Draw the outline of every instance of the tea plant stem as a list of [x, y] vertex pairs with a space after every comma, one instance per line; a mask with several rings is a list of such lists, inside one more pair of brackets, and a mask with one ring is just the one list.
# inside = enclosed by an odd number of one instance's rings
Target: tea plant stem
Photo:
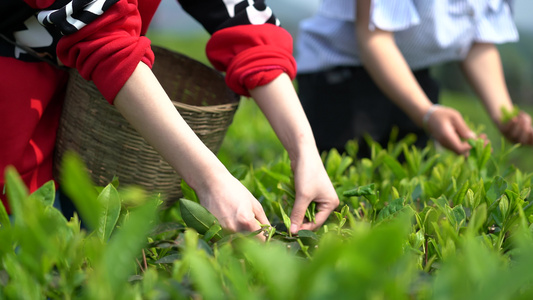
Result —
[[425, 256], [425, 263], [427, 267], [428, 261], [428, 241], [426, 237], [425, 239], [425, 250], [424, 248]]
[[498, 250], [499, 252], [502, 248], [503, 243], [504, 239], [506, 230], [506, 228], [505, 224], [504, 224], [498, 235], [498, 245], [497, 243]]
[[136, 257], [136, 262], [140, 269], [143, 274], [144, 272], [144, 270], [141, 264], [137, 258]]
[[270, 242], [270, 241], [272, 237], [275, 233], [276, 231], [275, 227], [270, 227], [270, 229], [268, 231], [268, 236], [266, 241], [267, 243]]
[[437, 257], [437, 255], [433, 255], [427, 262], [426, 260], [426, 264], [424, 268], [424, 272], [429, 273], [431, 266], [436, 259]]
[[307, 259], [312, 260], [312, 258], [309, 253], [308, 250], [308, 246], [304, 245], [301, 241], [300, 239], [297, 239], [298, 242], [302, 251], [305, 255]]
[[142, 249], [142, 252], [144, 267], [146, 271], [148, 267], [147, 265], [147, 261], [145, 251], [146, 250]]

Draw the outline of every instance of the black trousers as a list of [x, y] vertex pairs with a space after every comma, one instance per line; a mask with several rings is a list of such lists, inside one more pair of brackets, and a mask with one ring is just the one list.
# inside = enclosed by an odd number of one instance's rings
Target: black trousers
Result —
[[[297, 77], [299, 96], [314, 133], [318, 148], [322, 152], [335, 148], [342, 153], [345, 149], [346, 142], [355, 138], [359, 143], [358, 157], [369, 157], [370, 149], [364, 141], [363, 137], [368, 134], [385, 148], [390, 139], [390, 134], [393, 126], [398, 126], [398, 140], [413, 132], [417, 137], [416, 147], [422, 148], [426, 146], [429, 137], [423, 129], [415, 125], [404, 112], [397, 107], [377, 86], [363, 67], [338, 67], [330, 70], [316, 73], [300, 74]], [[415, 77], [430, 100], [434, 103], [438, 103], [439, 91], [439, 85], [431, 78], [429, 68], [413, 72]]]

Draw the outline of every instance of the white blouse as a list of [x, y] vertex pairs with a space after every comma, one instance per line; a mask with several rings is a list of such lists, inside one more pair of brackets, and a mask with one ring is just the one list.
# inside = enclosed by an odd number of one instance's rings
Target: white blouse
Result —
[[[511, 12], [512, 0], [373, 0], [371, 6], [369, 30], [378, 29], [394, 32], [395, 41], [410, 67], [414, 70], [445, 62], [464, 59], [474, 42], [485, 42], [497, 44], [518, 41], [518, 34]], [[316, 14], [312, 17], [301, 22], [296, 47], [296, 55], [299, 72], [305, 73], [328, 69], [337, 66], [361, 66], [354, 26], [356, 11], [356, 0], [323, 0]]]

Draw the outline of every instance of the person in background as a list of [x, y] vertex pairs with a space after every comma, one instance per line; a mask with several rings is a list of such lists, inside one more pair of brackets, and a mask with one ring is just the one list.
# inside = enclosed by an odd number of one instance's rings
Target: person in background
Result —
[[[2, 123], [0, 134], [3, 145], [0, 149], [0, 185], [4, 185], [3, 173], [7, 165], [14, 165], [32, 192], [52, 178], [52, 153], [68, 74], [60, 66], [77, 69], [84, 78], [93, 81], [102, 94], [176, 170], [197, 193], [201, 203], [218, 218], [223, 227], [232, 231], [254, 231], [269, 223], [261, 205], [200, 140], [179, 114], [151, 71], [154, 57], [149, 40], [144, 35], [160, 1], [144, 0], [4, 0], [0, 5], [2, 14], [0, 48], [0, 119]], [[290, 156], [296, 188], [296, 197], [291, 217], [292, 223], [290, 230], [294, 233], [301, 229], [316, 229], [325, 222], [331, 212], [338, 206], [339, 200], [321, 161], [312, 132], [291, 81], [297, 70], [292, 54], [292, 38], [279, 24], [278, 20], [263, 1], [232, 1], [213, 0], [207, 1], [183, 0], [180, 4], [212, 34], [206, 48], [208, 57], [216, 68], [226, 72], [226, 82], [236, 93], [253, 97], [267, 117]], [[315, 224], [304, 220], [305, 211], [311, 202], [316, 202], [318, 210]], [[1, 199], [6, 206], [5, 194]]]
[[[501, 133], [511, 142], [533, 145], [533, 130], [530, 116], [522, 111], [509, 122], [502, 122], [502, 109], [513, 111], [513, 105], [505, 83], [500, 57], [495, 44], [518, 41], [518, 34], [511, 14], [511, 1], [502, 0], [456, 1], [424, 0], [373, 1], [369, 0], [323, 0], [317, 12], [313, 17], [301, 22], [297, 45], [298, 80], [299, 95], [314, 132], [320, 151], [335, 148], [342, 150], [349, 139], [359, 139], [368, 134], [383, 146], [387, 145], [392, 128], [397, 125], [399, 139], [413, 132], [418, 138], [415, 146], [424, 147], [431, 136], [443, 146], [459, 154], [466, 154], [471, 147], [465, 140], [476, 136], [465, 123], [460, 113], [454, 109], [439, 105], [439, 85], [430, 75], [429, 69], [435, 65], [452, 61], [459, 62], [466, 77]], [[360, 143], [360, 157], [369, 156], [369, 149]]]

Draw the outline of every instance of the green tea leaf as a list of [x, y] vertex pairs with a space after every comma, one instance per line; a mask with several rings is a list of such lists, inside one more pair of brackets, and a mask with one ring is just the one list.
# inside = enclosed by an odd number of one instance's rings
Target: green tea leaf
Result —
[[256, 177], [255, 176], [254, 180], [257, 188], [261, 194], [269, 203], [275, 202], [275, 197], [268, 191], [260, 180]]
[[295, 192], [294, 188], [292, 184], [288, 184], [283, 182], [279, 182], [277, 186], [278, 189], [284, 191], [290, 198], [294, 200], [295, 198]]
[[466, 180], [461, 187], [461, 189], [457, 191], [453, 198], [454, 205], [455, 204], [461, 204], [463, 203], [468, 190], [469, 190], [469, 182], [470, 181]]
[[0, 228], [3, 227], [9, 228], [11, 225], [10, 220], [3, 202], [0, 201]]
[[343, 196], [348, 197], [356, 196], [375, 195], [375, 184], [373, 183], [371, 184], [362, 186], [349, 190], [343, 192]]
[[7, 166], [5, 172], [5, 182], [7, 197], [12, 213], [15, 217], [15, 220], [22, 217], [24, 213], [22, 207], [22, 202], [26, 200], [28, 196], [28, 190], [15, 168], [11, 166]]
[[121, 202], [120, 197], [118, 192], [113, 184], [108, 184], [102, 191], [98, 197], [98, 201], [101, 205], [103, 209], [102, 208], [101, 214], [96, 232], [102, 241], [107, 241], [110, 237], [119, 218], [121, 207]]
[[500, 199], [499, 204], [499, 208], [501, 212], [502, 216], [504, 220], [506, 219], [509, 211], [509, 201], [506, 195], [503, 195]]
[[189, 200], [199, 203], [199, 200], [197, 196], [195, 191], [183, 180], [181, 182], [181, 188], [183, 196], [182, 197]]
[[155, 261], [155, 263], [160, 264], [171, 264], [178, 260], [182, 258], [182, 255], [178, 253], [174, 254], [167, 255]]
[[335, 148], [334, 148], [329, 151], [329, 152], [326, 160], [325, 167], [328, 174], [330, 178], [334, 178], [334, 177], [337, 172], [342, 160], [341, 156]]
[[483, 225], [487, 218], [487, 207], [485, 203], [483, 203], [477, 207], [474, 211], [468, 225], [468, 230], [471, 235], [476, 235], [483, 226]]
[[462, 205], [456, 205], [458, 206], [453, 207], [452, 211], [455, 221], [455, 225], [458, 226], [458, 227], [463, 225], [466, 221], [466, 214], [464, 208], [463, 209]]
[[192, 228], [196, 230], [199, 234], [204, 234], [214, 225], [219, 223], [215, 216], [210, 213], [207, 209], [198, 203], [182, 198], [179, 200], [181, 216], [183, 220], [187, 226]]
[[209, 229], [204, 235], [204, 239], [205, 241], [209, 241], [212, 239], [216, 240], [220, 240], [222, 237], [220, 234], [221, 230], [222, 232], [222, 226], [221, 228], [220, 224], [213, 224]]
[[185, 228], [181, 223], [175, 222], [165, 222], [167, 223], [162, 223], [158, 224], [150, 234], [152, 236], [153, 236], [168, 232], [181, 231], [185, 229]]
[[117, 297], [123, 290], [127, 282], [127, 278], [132, 275], [135, 268], [134, 262], [136, 257], [147, 242], [147, 235], [155, 224], [156, 213], [158, 205], [156, 201], [150, 201], [141, 206], [131, 210], [129, 219], [122, 223], [120, 228], [114, 234], [106, 248], [103, 259], [98, 267], [97, 275], [102, 278], [98, 281], [101, 285], [104, 278], [113, 293]]
[[346, 143], [345, 148], [346, 152], [350, 157], [355, 158], [357, 157], [357, 153], [359, 149], [359, 145], [356, 140], [350, 140]]
[[306, 208], [305, 216], [309, 221], [315, 223], [316, 221], [316, 202], [312, 201], [314, 202], [311, 202], [307, 209]]
[[421, 166], [419, 170], [418, 175], [425, 174], [430, 170], [430, 168], [434, 166], [437, 160], [438, 159], [440, 158], [440, 154], [436, 154], [424, 162], [422, 166]]
[[396, 159], [389, 155], [385, 155], [383, 159], [384, 163], [389, 167], [398, 180], [400, 180], [408, 176], [406, 172], [402, 166]]
[[390, 204], [383, 208], [378, 214], [377, 219], [376, 217], [376, 222], [380, 222], [387, 219], [390, 219], [395, 216], [401, 214], [399, 213], [405, 212], [412, 211], [412, 208], [409, 206], [404, 204], [404, 200], [403, 198], [399, 198], [394, 200], [390, 203]]
[[102, 214], [102, 207], [98, 199], [98, 195], [94, 187], [94, 185], [86, 171], [86, 167], [80, 157], [76, 154], [72, 152], [68, 152], [63, 155], [62, 171], [60, 175], [62, 187], [66, 194], [74, 203], [82, 219], [87, 225], [88, 228], [92, 230], [98, 228], [99, 219]]
[[56, 190], [54, 181], [49, 181], [43, 185], [31, 194], [30, 197], [32, 197], [40, 201], [46, 206], [52, 206], [54, 203]]
[[290, 184], [291, 182], [291, 178], [288, 176], [284, 174], [272, 171], [270, 169], [266, 168], [262, 168], [261, 171], [268, 175], [272, 178], [278, 181], [286, 184]]
[[510, 121], [514, 118], [519, 115], [520, 111], [520, 110], [517, 106], [513, 106], [512, 110], [510, 111], [506, 109], [506, 108], [502, 106], [501, 109], [502, 114], [501, 123], [504, 124]]
[[492, 182], [489, 189], [487, 190], [486, 195], [487, 199], [488, 199], [490, 204], [494, 203], [505, 191], [507, 188], [507, 182], [500, 176], [496, 176]]
[[341, 161], [336, 171], [335, 178], [340, 178], [348, 168], [353, 162], [353, 160], [351, 157], [345, 156], [343, 156]]
[[285, 212], [281, 204], [279, 208], [282, 216], [283, 222], [285, 226], [289, 232], [289, 236], [291, 234], [290, 232], [291, 222], [290, 218]]

